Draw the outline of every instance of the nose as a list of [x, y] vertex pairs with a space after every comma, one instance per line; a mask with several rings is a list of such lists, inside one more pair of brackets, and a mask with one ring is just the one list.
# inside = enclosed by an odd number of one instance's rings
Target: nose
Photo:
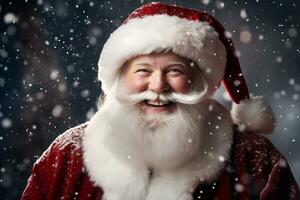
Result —
[[153, 73], [151, 77], [149, 82], [148, 89], [149, 89], [154, 92], [158, 94], [161, 93], [165, 92], [170, 89], [169, 85], [166, 79], [166, 78], [162, 72], [155, 72], [157, 73]]

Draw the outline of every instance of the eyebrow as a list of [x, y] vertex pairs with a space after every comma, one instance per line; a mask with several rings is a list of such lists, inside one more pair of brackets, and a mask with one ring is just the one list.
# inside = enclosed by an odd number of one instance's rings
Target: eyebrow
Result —
[[135, 63], [135, 65], [139, 65], [152, 66], [148, 63], [140, 62], [136, 62], [138, 63]]
[[176, 65], [181, 65], [185, 67], [186, 67], [186, 64], [183, 62], [177, 61], [173, 61], [175, 62], [171, 62], [167, 64], [167, 66]]

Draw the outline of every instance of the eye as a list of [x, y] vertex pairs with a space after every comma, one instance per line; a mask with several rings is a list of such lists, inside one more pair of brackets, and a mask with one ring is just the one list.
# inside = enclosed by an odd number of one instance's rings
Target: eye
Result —
[[151, 72], [147, 69], [143, 68], [140, 68], [136, 70], [135, 73], [144, 74], [150, 73]]
[[170, 68], [167, 70], [167, 72], [168, 74], [173, 75], [179, 75], [183, 74], [183, 71], [181, 69], [174, 67]]

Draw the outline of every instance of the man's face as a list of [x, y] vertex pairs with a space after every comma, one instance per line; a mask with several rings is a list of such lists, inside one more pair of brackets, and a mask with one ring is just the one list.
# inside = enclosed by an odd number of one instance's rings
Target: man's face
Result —
[[[195, 77], [195, 71], [191, 65], [191, 61], [171, 53], [159, 53], [155, 54], [143, 55], [134, 58], [128, 61], [124, 67], [122, 73], [122, 77], [124, 81], [125, 87], [127, 89], [132, 93], [140, 93], [149, 90], [158, 94], [163, 94], [173, 92], [182, 94], [187, 93], [191, 91], [191, 87], [194, 81]], [[138, 104], [138, 107], [147, 114], [172, 113], [176, 108], [176, 103], [166, 102], [157, 99], [153, 101], [144, 101]]]

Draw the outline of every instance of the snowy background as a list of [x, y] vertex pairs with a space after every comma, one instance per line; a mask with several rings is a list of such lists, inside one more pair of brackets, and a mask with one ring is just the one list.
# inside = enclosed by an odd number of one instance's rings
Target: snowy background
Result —
[[[65, 130], [89, 119], [95, 111], [97, 98], [100, 94], [100, 84], [96, 79], [97, 73], [97, 61], [102, 47], [110, 32], [116, 28], [133, 9], [148, 1], [125, 0], [99, 1], [75, 0], [71, 1], [59, 0], [54, 1], [46, 0], [21, 0], [15, 1], [1, 0], [0, 13], [0, 45], [0, 157], [0, 199], [19, 199], [29, 176], [34, 162], [50, 144], [52, 140]], [[300, 183], [300, 83], [300, 63], [299, 26], [300, 16], [299, 12], [300, 2], [293, 0], [253, 0], [249, 1], [179, 0], [177, 1], [164, 1], [207, 11], [221, 21], [234, 41], [242, 68], [251, 92], [257, 95], [264, 95], [274, 109], [278, 122], [277, 127], [273, 135], [269, 137], [273, 143], [287, 158], [296, 179]], [[229, 105], [221, 90], [216, 96]]]

